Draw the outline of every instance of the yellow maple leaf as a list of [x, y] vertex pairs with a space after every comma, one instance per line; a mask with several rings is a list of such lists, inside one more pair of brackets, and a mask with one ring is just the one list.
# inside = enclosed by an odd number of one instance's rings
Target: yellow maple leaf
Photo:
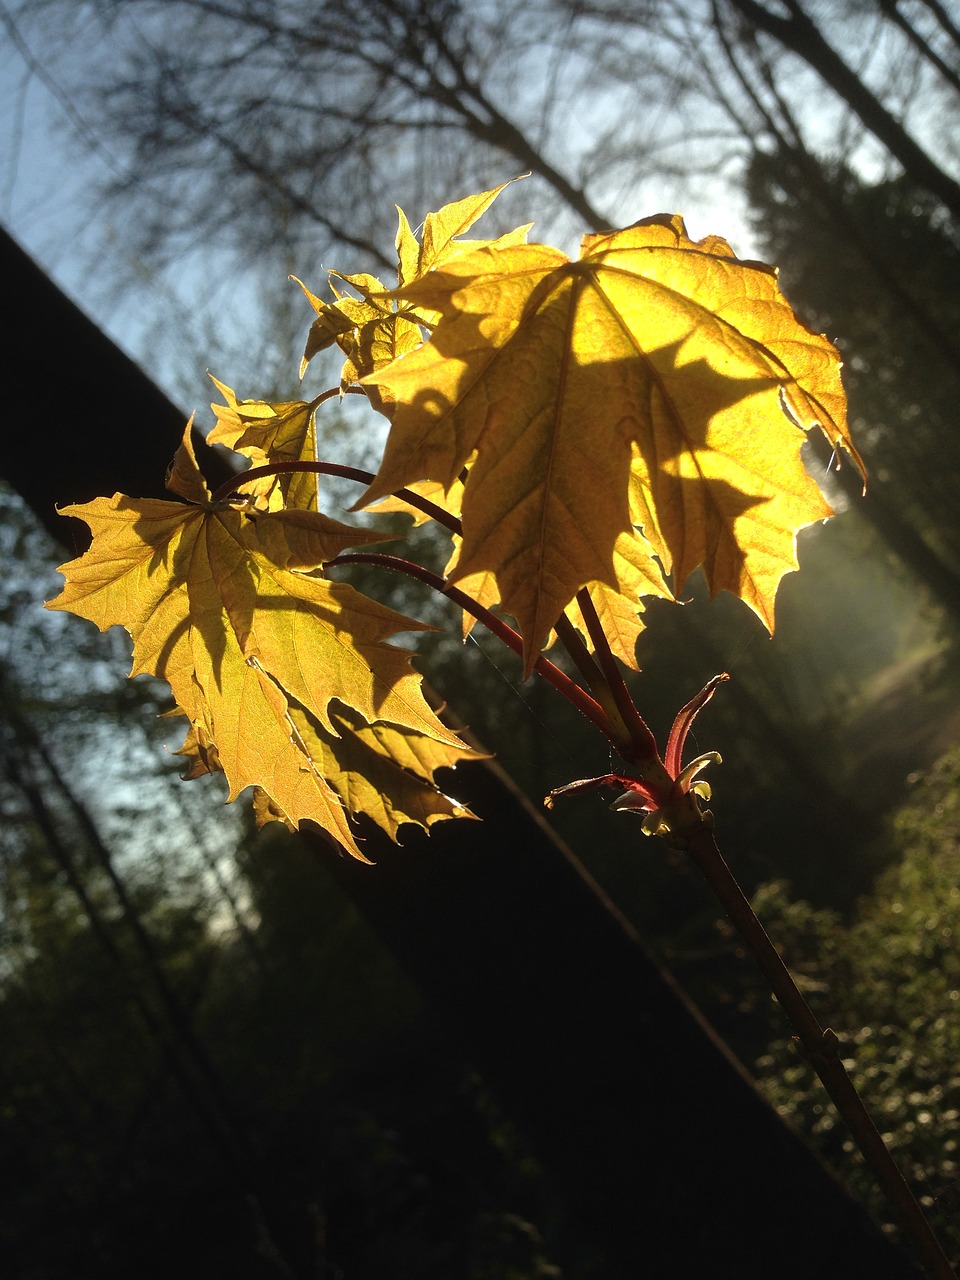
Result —
[[[431, 481], [416, 482], [409, 487], [410, 491], [426, 499], [441, 510], [454, 517], [459, 518], [462, 499], [462, 483], [458, 480], [448, 489], [437, 482]], [[379, 513], [403, 513], [413, 517], [414, 525], [422, 525], [431, 519], [430, 514], [406, 501], [400, 497], [392, 494], [377, 502], [371, 509]]]
[[[349, 814], [365, 814], [396, 841], [402, 825], [417, 825], [427, 830], [438, 820], [475, 817], [468, 808], [443, 793], [433, 778], [438, 768], [455, 768], [461, 761], [482, 759], [481, 754], [465, 746], [453, 747], [415, 731], [381, 723], [369, 725], [343, 707], [332, 712], [338, 736], [326, 732], [302, 707], [291, 704], [289, 711], [291, 730], [318, 775], [332, 788]], [[222, 771], [216, 751], [197, 726], [191, 726], [178, 753], [186, 758], [184, 780]], [[272, 796], [279, 790], [274, 784], [270, 792], [258, 786], [253, 809], [258, 827], [277, 820], [294, 830], [298, 826]], [[305, 768], [299, 785], [309, 788], [313, 784]]]
[[844, 420], [838, 355], [827, 339], [804, 328], [783, 298], [772, 269], [739, 260], [719, 237], [691, 242], [679, 217], [656, 216], [619, 232], [585, 237], [578, 261], [543, 245], [490, 245], [456, 256], [401, 290], [404, 301], [442, 316], [429, 343], [363, 379], [387, 404], [392, 425], [380, 471], [358, 506], [423, 479], [450, 486], [475, 450], [462, 501], [463, 544], [455, 578], [493, 573], [503, 608], [519, 619], [529, 671], [556, 620], [582, 586], [596, 581], [617, 592], [634, 590], [618, 570], [613, 548], [642, 512], [643, 532], [679, 590], [696, 567], [703, 566], [711, 593], [725, 588], [742, 597], [772, 630], [774, 597], [782, 576], [796, 566], [796, 532], [831, 513], [799, 457], [805, 430], [817, 427], [856, 457]]
[[427, 831], [434, 822], [455, 817], [473, 818], [471, 811], [443, 793], [434, 782], [434, 773], [441, 768], [452, 768], [464, 760], [481, 758], [478, 753], [465, 746], [451, 746], [411, 729], [382, 723], [368, 724], [344, 707], [332, 714], [338, 735], [327, 734], [313, 717], [298, 708], [292, 713], [298, 732], [325, 779], [332, 785], [349, 812], [366, 815], [396, 841], [401, 825], [417, 825]]
[[193, 499], [188, 503], [117, 495], [64, 510], [90, 524], [94, 542], [84, 556], [60, 567], [67, 584], [49, 606], [87, 618], [103, 630], [120, 623], [133, 636], [133, 675], [148, 673], [165, 679], [192, 727], [192, 739], [205, 766], [222, 768], [233, 800], [246, 786], [261, 786], [291, 821], [314, 820], [356, 856], [360, 856], [341, 801], [296, 724], [301, 709], [334, 738], [343, 706], [367, 723], [392, 725], [420, 734], [455, 751], [464, 746], [427, 705], [407, 652], [386, 642], [396, 631], [429, 629], [314, 571], [350, 546], [372, 541], [380, 535], [338, 523], [318, 512], [293, 509], [269, 512], [210, 501], [186, 434], [172, 472], [177, 491]]
[[[652, 546], [637, 529], [619, 535], [613, 547], [614, 569], [618, 586], [614, 588], [601, 581], [591, 581], [586, 587], [611, 650], [625, 665], [637, 670], [636, 645], [644, 626], [642, 598], [650, 595], [673, 598], [654, 559]], [[564, 612], [583, 635], [592, 652], [594, 646], [578, 605], [575, 600]]]
[[[367, 274], [344, 275], [331, 270], [330, 283], [336, 300], [332, 303], [322, 301], [301, 283], [301, 287], [318, 315], [310, 330], [301, 364], [301, 378], [310, 360], [319, 352], [337, 343], [347, 358], [341, 372], [341, 386], [345, 388], [422, 345], [424, 328], [429, 329], [440, 317], [434, 312], [420, 308], [414, 311], [398, 306], [395, 295], [376, 278]], [[420, 244], [402, 209], [397, 208], [399, 223], [396, 241], [399, 286], [405, 285], [461, 253], [492, 245], [501, 247], [524, 242], [531, 225], [520, 227], [495, 240], [464, 240], [460, 238], [482, 215], [509, 183], [452, 203], [426, 215]], [[336, 281], [343, 281], [359, 294], [357, 298], [343, 292]], [[383, 402], [375, 402], [377, 408], [384, 408]]]
[[[207, 443], [222, 445], [250, 459], [253, 467], [269, 462], [312, 461], [317, 460], [315, 413], [315, 404], [300, 401], [276, 403], [253, 400], [240, 400], [229, 386], [212, 377], [225, 402], [211, 404], [218, 423], [207, 436]], [[314, 510], [317, 505], [317, 477], [311, 474], [293, 473], [252, 482], [245, 489], [248, 498], [262, 495], [264, 507], [273, 511], [288, 505]]]
[[[373, 371], [421, 345], [423, 337], [419, 322], [401, 313], [386, 286], [374, 277], [366, 275], [347, 276], [330, 271], [330, 282], [336, 301], [332, 303], [323, 301], [301, 284], [305, 294], [318, 315], [310, 329], [300, 369], [302, 376], [310, 360], [319, 352], [336, 343], [346, 357], [339, 379], [343, 389], [355, 384], [364, 373]], [[347, 294], [335, 284], [335, 280], [342, 280], [361, 294], [358, 298]]]
[[[423, 224], [422, 243], [418, 244], [402, 209], [398, 209], [400, 223], [397, 238], [397, 247], [399, 260], [398, 283], [403, 287], [459, 255], [487, 247], [504, 247], [525, 242], [532, 224], [525, 224], [493, 240], [473, 239], [464, 241], [463, 234], [472, 227], [511, 182], [505, 182], [494, 188], [449, 204], [434, 213], [428, 213]], [[422, 312], [432, 323], [440, 319], [439, 313]]]
[[[672, 595], [654, 558], [653, 548], [637, 528], [618, 536], [614, 549], [614, 561], [619, 586], [616, 590], [596, 580], [586, 585], [613, 653], [628, 666], [638, 670], [635, 648], [642, 629], [642, 597], [652, 595], [672, 599]], [[456, 572], [463, 539], [455, 535], [453, 549], [444, 571], [446, 578], [457, 577], [459, 587], [481, 606], [492, 610], [501, 603], [496, 577], [489, 571], [482, 571], [458, 578]], [[463, 497], [463, 482], [458, 479], [447, 490], [439, 481], [422, 481], [411, 484], [410, 489], [459, 519]], [[395, 495], [376, 502], [371, 509], [380, 512], [401, 512], [411, 515], [418, 526], [429, 519], [428, 515]], [[574, 602], [566, 611], [572, 622], [581, 631], [591, 651], [593, 646], [578, 606]], [[465, 639], [473, 629], [478, 619], [465, 609], [461, 626]]]

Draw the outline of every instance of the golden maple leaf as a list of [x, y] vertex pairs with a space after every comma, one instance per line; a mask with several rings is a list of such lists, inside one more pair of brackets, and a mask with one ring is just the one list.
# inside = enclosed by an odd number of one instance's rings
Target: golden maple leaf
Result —
[[[332, 303], [322, 301], [300, 282], [303, 291], [318, 315], [310, 329], [301, 365], [301, 377], [309, 361], [320, 351], [337, 344], [347, 357], [340, 374], [343, 389], [422, 345], [424, 328], [431, 328], [440, 315], [420, 307], [413, 312], [398, 306], [395, 296], [376, 278], [367, 274], [346, 275], [331, 270], [330, 284], [336, 300]], [[452, 203], [426, 215], [420, 243], [402, 209], [397, 208], [399, 223], [396, 241], [398, 260], [398, 285], [402, 287], [458, 255], [482, 247], [523, 243], [531, 225], [520, 227], [495, 240], [464, 240], [460, 238], [485, 212], [509, 183], [504, 183], [495, 188]], [[360, 296], [354, 297], [344, 292], [336, 282], [345, 282]]]
[[[426, 830], [436, 821], [452, 818], [475, 818], [469, 809], [442, 792], [433, 779], [439, 768], [455, 768], [461, 761], [482, 759], [482, 754], [466, 746], [455, 747], [408, 728], [381, 723], [370, 725], [344, 707], [330, 711], [338, 734], [327, 733], [304, 708], [291, 704], [289, 711], [291, 732], [319, 775], [334, 791], [350, 814], [365, 814], [397, 842], [402, 825], [417, 825]], [[187, 758], [183, 779], [192, 779], [206, 773], [223, 772], [217, 752], [194, 725], [177, 753]], [[253, 812], [259, 826], [268, 821], [280, 821], [294, 830], [298, 825], [273, 797], [278, 788], [267, 790], [258, 786]], [[308, 790], [312, 784], [305, 771], [300, 785]]]
[[[167, 482], [186, 502], [113, 496], [63, 510], [88, 522], [94, 541], [84, 556], [60, 567], [67, 585], [47, 607], [69, 611], [93, 621], [102, 630], [121, 623], [134, 638], [132, 675], [150, 673], [166, 680], [191, 726], [185, 750], [194, 757], [194, 772], [222, 768], [233, 800], [247, 786], [261, 787], [291, 823], [313, 820], [357, 857], [362, 856], [346, 819], [350, 800], [332, 787], [311, 724], [335, 740], [344, 725], [359, 739], [364, 725], [394, 727], [446, 749], [437, 753], [430, 768], [459, 760], [467, 749], [428, 706], [407, 652], [385, 642], [398, 631], [430, 629], [314, 571], [348, 547], [377, 539], [378, 534], [344, 525], [317, 512], [293, 509], [261, 512], [254, 507], [212, 502], [193, 456], [188, 428]], [[397, 769], [409, 767], [411, 747], [402, 734]], [[390, 754], [386, 727], [379, 741], [382, 755]]]
[[[299, 401], [275, 403], [253, 400], [240, 400], [230, 387], [212, 377], [225, 402], [211, 404], [218, 423], [207, 436], [207, 444], [220, 444], [248, 458], [254, 467], [270, 462], [317, 461], [315, 404]], [[286, 506], [313, 509], [317, 508], [317, 478], [313, 474], [289, 473], [252, 482], [257, 487], [244, 489], [248, 498], [262, 495], [264, 506], [272, 511]]]
[[[472, 227], [510, 183], [506, 182], [492, 189], [448, 204], [438, 211], [427, 214], [423, 224], [422, 241], [418, 243], [404, 212], [398, 206], [399, 226], [396, 245], [398, 254], [398, 283], [401, 287], [440, 267], [456, 256], [482, 248], [497, 247], [524, 243], [532, 224], [525, 224], [494, 240], [463, 240], [462, 235]], [[433, 321], [439, 320], [439, 314], [419, 312]]]
[[[637, 528], [618, 536], [613, 555], [619, 587], [615, 589], [595, 580], [586, 586], [612, 651], [625, 664], [637, 670], [636, 644], [642, 629], [642, 597], [652, 595], [672, 599], [671, 593], [654, 558], [654, 550]], [[459, 478], [447, 489], [437, 481], [414, 482], [409, 488], [458, 519], [461, 513], [464, 484]], [[481, 571], [458, 579], [459, 587], [476, 602], [486, 608], [495, 608], [501, 603], [495, 575], [489, 571]], [[413, 516], [415, 524], [422, 524], [430, 517], [397, 496], [381, 499], [372, 509], [378, 512], [401, 512]], [[566, 610], [568, 617], [583, 635], [590, 650], [594, 648], [578, 606], [574, 601]], [[453, 551], [444, 570], [444, 577], [455, 578], [463, 540], [455, 534]], [[473, 614], [463, 611], [463, 636], [469, 635], [477, 621]]]
[[577, 262], [544, 245], [488, 245], [457, 255], [397, 292], [409, 306], [432, 309], [442, 317], [428, 343], [361, 380], [377, 391], [393, 422], [381, 467], [359, 506], [422, 480], [451, 487], [473, 453], [462, 504], [463, 542], [455, 580], [493, 573], [502, 607], [519, 619], [529, 671], [557, 618], [584, 584], [601, 583], [616, 593], [635, 594], [615, 556], [616, 541], [638, 524], [679, 591], [693, 570], [702, 565], [711, 593], [727, 588], [745, 600], [772, 630], [774, 597], [782, 576], [795, 567], [797, 530], [831, 513], [799, 456], [805, 430], [818, 427], [859, 461], [846, 429], [838, 354], [828, 340], [804, 328], [783, 298], [771, 268], [739, 260], [718, 236], [693, 243], [679, 217], [656, 216], [622, 231], [585, 237]]
[[479, 753], [463, 745], [455, 746], [431, 738], [421, 732], [380, 722], [370, 725], [344, 707], [332, 714], [338, 735], [328, 734], [300, 708], [295, 715], [302, 738], [310, 744], [311, 753], [351, 813], [365, 814], [396, 840], [401, 826], [408, 823], [427, 829], [435, 822], [453, 817], [474, 817], [468, 809], [443, 793], [432, 780], [437, 769], [454, 767], [463, 760], [480, 758]]
[[[642, 619], [642, 597], [651, 595], [673, 599], [654, 560], [652, 547], [638, 530], [632, 529], [617, 538], [613, 550], [613, 561], [618, 586], [614, 588], [596, 580], [585, 585], [611, 651], [626, 665], [638, 671], [635, 646], [644, 627]], [[583, 635], [591, 652], [595, 648], [578, 605], [575, 600], [565, 610], [567, 616]]]

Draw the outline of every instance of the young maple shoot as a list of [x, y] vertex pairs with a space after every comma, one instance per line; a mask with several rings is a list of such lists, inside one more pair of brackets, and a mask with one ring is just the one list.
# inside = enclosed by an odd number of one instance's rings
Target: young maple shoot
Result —
[[[613, 657], [633, 668], [644, 596], [670, 597], [701, 566], [711, 592], [733, 590], [772, 628], [777, 584], [796, 565], [796, 531], [831, 514], [799, 451], [807, 430], [820, 430], [861, 465], [847, 430], [837, 350], [794, 317], [770, 267], [739, 261], [720, 237], [691, 242], [679, 217], [656, 216], [618, 232], [585, 236], [578, 260], [527, 240], [529, 226], [490, 241], [462, 238], [503, 189], [499, 187], [427, 215], [419, 241], [401, 212], [395, 289], [368, 275], [330, 273], [331, 302], [304, 290], [315, 312], [301, 367], [333, 344], [344, 352], [340, 392], [362, 392], [391, 423], [381, 466], [357, 504], [439, 516], [454, 538], [445, 578], [469, 607], [466, 624], [510, 614], [516, 621], [525, 671], [560, 676], [542, 652], [555, 634], [571, 650], [587, 689], [563, 688], [608, 736], [628, 767], [623, 788], [657, 817], [647, 828], [665, 833], [698, 818], [696, 807], [674, 812], [692, 780], [674, 749], [664, 761], [626, 692]], [[468, 758], [471, 750], [431, 711], [405, 653], [388, 643], [392, 634], [420, 626], [324, 574], [347, 548], [376, 541], [377, 533], [336, 521], [317, 509], [317, 413], [325, 398], [277, 404], [242, 399], [218, 382], [223, 400], [211, 438], [252, 463], [251, 476], [212, 496], [199, 472], [187, 433], [166, 481], [176, 500], [112, 498], [66, 509], [93, 529], [91, 550], [62, 569], [67, 585], [49, 607], [70, 610], [104, 627], [122, 623], [134, 638], [133, 674], [147, 671], [166, 680], [188, 724], [188, 774], [222, 770], [232, 798], [252, 785], [260, 818], [315, 823], [355, 856], [362, 856], [348, 816], [366, 812], [394, 837], [404, 821], [427, 825], [466, 813], [437, 789], [434, 772]]]
[[[327, 572], [356, 562], [404, 572], [440, 590], [464, 609], [464, 633], [480, 620], [584, 713], [621, 755], [623, 770], [556, 789], [555, 796], [603, 785], [623, 791], [617, 807], [644, 815], [643, 829], [689, 851], [752, 948], [815, 1065], [912, 1232], [933, 1276], [953, 1274], [867, 1117], [829, 1037], [810, 1012], [716, 850], [700, 772], [716, 753], [683, 763], [684, 742], [693, 720], [724, 677], [719, 675], [679, 712], [663, 754], [630, 698], [618, 663], [635, 669], [644, 597], [672, 598], [699, 568], [711, 593], [734, 592], [773, 630], [775, 598], [783, 576], [796, 568], [797, 531], [833, 514], [800, 457], [807, 432], [819, 431], [864, 472], [847, 427], [838, 351], [794, 316], [770, 266], [739, 260], [723, 238], [690, 239], [679, 215], [648, 217], [622, 230], [584, 236], [578, 259], [528, 240], [529, 225], [490, 241], [463, 238], [507, 184], [428, 213], [419, 240], [400, 212], [395, 288], [365, 274], [329, 273], [330, 301], [303, 289], [315, 313], [299, 372], [320, 352], [338, 346], [345, 358], [339, 386], [307, 402], [270, 403], [239, 398], [222, 383], [211, 440], [240, 454], [250, 469], [211, 494], [198, 467], [187, 428], [166, 480], [174, 499], [102, 498], [64, 511], [89, 523], [94, 539], [86, 554], [60, 568], [67, 582], [49, 608], [68, 610], [105, 628], [123, 624], [133, 637], [133, 675], [148, 672], [167, 681], [187, 726], [187, 777], [222, 770], [232, 799], [251, 786], [258, 820], [316, 824], [354, 857], [364, 857], [350, 818], [365, 813], [395, 839], [401, 826], [473, 816], [438, 787], [435, 774], [477, 756], [431, 709], [408, 654], [389, 639], [426, 625], [387, 608]], [[442, 578], [407, 560], [366, 549], [386, 534], [337, 521], [318, 509], [317, 473], [349, 475], [367, 485], [355, 506], [432, 518], [452, 535], [451, 556]], [[390, 422], [383, 458], [375, 475], [319, 459], [317, 413], [336, 394], [362, 395]], [[543, 652], [554, 642], [565, 648], [583, 681], [576, 683]]]

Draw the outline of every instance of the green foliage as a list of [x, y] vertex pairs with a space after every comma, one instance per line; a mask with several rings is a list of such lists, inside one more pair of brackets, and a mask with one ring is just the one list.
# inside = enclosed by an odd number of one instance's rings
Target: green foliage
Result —
[[[960, 747], [954, 747], [926, 775], [913, 777], [913, 795], [894, 819], [902, 860], [880, 877], [873, 892], [862, 901], [853, 921], [846, 927], [835, 913], [790, 900], [782, 881], [765, 886], [756, 896], [753, 906], [805, 986], [811, 1003], [828, 1010], [856, 1084], [871, 1101], [883, 1135], [949, 1248], [960, 1248], [960, 1226], [953, 1211], [960, 1161], [960, 903]], [[829, 1107], [812, 1070], [786, 1042], [774, 1009], [748, 1001], [765, 1018], [771, 1045], [757, 1057], [756, 1067], [762, 1086], [779, 1111], [814, 1142], [850, 1185], [882, 1216], [886, 1212], [867, 1172]]]
[[157, 717], [156, 685], [124, 679], [125, 653], [65, 636], [61, 618], [39, 609], [38, 594], [49, 587], [52, 561], [33, 522], [11, 497], [1, 510], [0, 549], [10, 570], [0, 581], [0, 642], [3, 718], [0, 728], [0, 1130], [0, 1269], [23, 1280], [262, 1278], [315, 1274], [477, 1280], [544, 1280], [557, 1274], [550, 1260], [557, 1234], [535, 1165], [399, 969], [312, 853], [279, 832], [237, 846], [237, 828], [213, 780], [197, 783], [185, 807], [178, 763], [157, 750], [171, 723]]
[[554, 1280], [560, 1276], [535, 1220], [556, 1231], [545, 1208], [540, 1172], [398, 968], [341, 894], [316, 853], [275, 829], [240, 850], [249, 897], [250, 934], [209, 927], [201, 898], [173, 908], [168, 884], [156, 882], [137, 904], [187, 1026], [178, 1028], [108, 894], [98, 893], [104, 925], [119, 954], [112, 955], [40, 844], [19, 862], [31, 946], [6, 976], [0, 1001], [4, 1106], [0, 1112], [0, 1179], [8, 1189], [0, 1208], [0, 1253], [22, 1280], [95, 1277], [196, 1278], [228, 1274], [240, 1280], [323, 1273], [372, 1280]]

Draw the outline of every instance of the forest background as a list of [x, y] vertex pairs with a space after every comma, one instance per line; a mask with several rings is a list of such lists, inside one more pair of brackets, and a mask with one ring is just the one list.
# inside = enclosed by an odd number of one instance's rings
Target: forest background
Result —
[[[960, 799], [957, 634], [960, 611], [957, 386], [960, 362], [960, 28], [950, 8], [931, 0], [605, 4], [363, 0], [360, 4], [35, 2], [4, 8], [5, 221], [188, 412], [209, 427], [207, 368], [242, 395], [292, 400], [309, 309], [288, 274], [318, 289], [325, 266], [378, 272], [392, 262], [396, 202], [412, 216], [528, 171], [502, 198], [502, 230], [537, 210], [536, 235], [570, 249], [574, 235], [661, 211], [683, 211], [694, 235], [725, 234], [740, 253], [776, 263], [792, 304], [844, 351], [853, 430], [871, 475], [866, 499], [851, 472], [811, 456], [842, 516], [801, 539], [801, 572], [784, 583], [775, 640], [723, 598], [649, 610], [636, 696], [659, 730], [677, 697], [722, 669], [734, 677], [710, 706], [709, 744], [723, 753], [714, 800], [734, 865], [806, 990], [847, 1033], [859, 1075], [918, 1191], [957, 1251], [960, 982]], [[178, 782], [159, 688], [125, 684], [126, 652], [38, 605], [55, 593], [61, 554], [14, 490], [3, 491], [0, 675], [3, 703], [0, 1159], [16, 1192], [0, 1210], [0, 1245], [20, 1275], [171, 1273], [492, 1276], [600, 1275], [597, 1246], [557, 1213], [549, 1179], [435, 1014], [317, 859], [275, 829], [255, 835], [209, 786]], [[636, 831], [597, 801], [556, 811], [559, 832], [788, 1116], [883, 1216], [772, 1005], [682, 862], [636, 845]], [[429, 678], [537, 804], [552, 786], [606, 767], [597, 744], [491, 646], [445, 635], [421, 643]], [[222, 1173], [240, 1148], [257, 1150], [292, 1220], [313, 1222], [303, 1263], [277, 1247]], [[327, 444], [338, 457], [368, 465], [377, 448], [346, 410]], [[21, 133], [40, 85], [56, 105], [57, 137]], [[96, 454], [96, 405], [69, 406], [64, 431], [83, 423]], [[56, 180], [56, 218], [37, 202], [45, 163]], [[403, 609], [403, 586], [379, 595]]]

